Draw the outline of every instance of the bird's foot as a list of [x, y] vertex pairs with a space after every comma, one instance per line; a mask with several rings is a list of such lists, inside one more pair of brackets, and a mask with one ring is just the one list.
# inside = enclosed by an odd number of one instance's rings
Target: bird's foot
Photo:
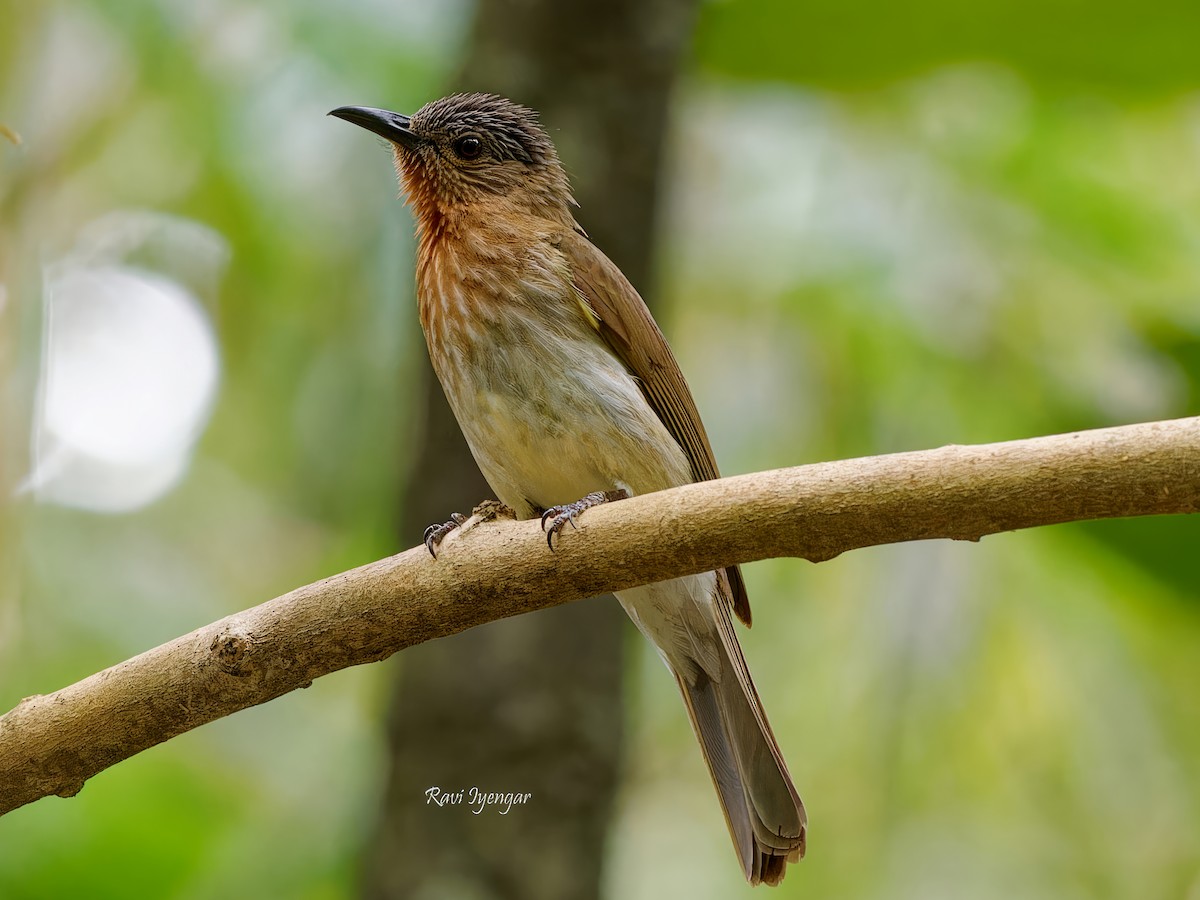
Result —
[[424, 543], [435, 560], [437, 557], [436, 549], [449, 533], [457, 529], [467, 522], [468, 518], [460, 513], [455, 512], [451, 514], [451, 519], [444, 523], [431, 525], [424, 531]]
[[541, 526], [547, 537], [548, 545], [553, 552], [553, 538], [559, 535], [568, 523], [575, 529], [575, 518], [585, 510], [605, 503], [628, 498], [629, 494], [623, 488], [610, 491], [589, 493], [579, 500], [569, 504], [554, 506], [544, 511], [541, 517]]
[[515, 519], [516, 515], [512, 509], [498, 500], [491, 499], [480, 502], [473, 510], [470, 518], [459, 513], [453, 513], [450, 520], [444, 523], [431, 525], [424, 531], [424, 544], [436, 560], [436, 551], [445, 537], [451, 532], [464, 526], [469, 522], [473, 525], [494, 521], [501, 518]]

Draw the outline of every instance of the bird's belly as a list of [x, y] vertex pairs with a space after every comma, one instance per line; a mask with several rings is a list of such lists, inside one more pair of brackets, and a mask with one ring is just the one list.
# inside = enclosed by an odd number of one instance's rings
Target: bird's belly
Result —
[[[517, 398], [501, 393], [481, 392], [474, 401], [479, 413], [464, 430], [485, 476], [499, 494], [520, 492], [520, 500], [543, 509], [575, 500], [590, 492], [614, 488], [617, 474], [604, 464], [602, 447], [613, 443], [603, 426], [572, 424], [571, 417], [542, 412]], [[548, 407], [556, 404], [555, 397], [546, 397]], [[559, 399], [570, 401], [569, 394]]]
[[538, 344], [521, 340], [491, 346], [473, 355], [485, 364], [456, 366], [456, 377], [442, 380], [450, 403], [483, 474], [501, 500], [525, 517], [537, 509], [571, 502], [590, 492], [621, 487], [635, 495], [692, 481], [687, 457], [651, 408], [634, 379], [599, 339], [586, 334], [578, 338]]

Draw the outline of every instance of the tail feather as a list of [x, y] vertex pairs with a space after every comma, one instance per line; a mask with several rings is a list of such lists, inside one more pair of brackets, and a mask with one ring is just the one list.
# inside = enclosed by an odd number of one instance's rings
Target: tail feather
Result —
[[734, 631], [729, 583], [724, 575], [711, 573], [649, 585], [616, 594], [635, 624], [657, 648], [662, 659], [674, 674], [715, 787], [744, 873], [750, 884], [779, 884], [789, 862], [798, 861], [805, 853], [807, 821], [804, 806], [794, 786], [762, 706]]
[[676, 680], [680, 688], [687, 710], [719, 797], [724, 815], [743, 869], [749, 878], [754, 866], [755, 830], [731, 745], [724, 733], [718, 700], [712, 682], [702, 675], [703, 686], [690, 686], [676, 673]]
[[778, 884], [784, 875], [787, 863], [798, 861], [805, 853], [807, 819], [804, 806], [789, 775], [733, 631], [727, 607], [716, 603], [722, 656], [718, 678], [696, 667], [693, 683], [676, 673], [676, 678], [725, 814], [725, 818], [746, 876], [751, 883]]

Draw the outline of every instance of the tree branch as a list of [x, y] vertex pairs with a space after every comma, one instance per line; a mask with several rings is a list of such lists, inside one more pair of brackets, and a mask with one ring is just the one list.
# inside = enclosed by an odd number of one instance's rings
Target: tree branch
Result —
[[1200, 507], [1200, 417], [986, 445], [962, 446], [782, 469], [700, 483], [599, 507], [584, 514], [578, 532], [568, 529], [552, 554], [536, 522], [471, 523], [446, 539], [435, 562], [422, 546], [304, 587], [194, 631], [49, 695], [30, 696], [0, 719], [0, 815], [48, 794], [72, 797], [96, 772], [204, 723], [308, 685], [316, 678], [349, 666], [380, 660], [408, 646], [455, 633], [485, 622], [606, 592], [762, 558], [794, 556], [820, 562], [857, 547], [931, 538], [977, 540], [985, 534], [1070, 521], [1141, 515], [1196, 512]]

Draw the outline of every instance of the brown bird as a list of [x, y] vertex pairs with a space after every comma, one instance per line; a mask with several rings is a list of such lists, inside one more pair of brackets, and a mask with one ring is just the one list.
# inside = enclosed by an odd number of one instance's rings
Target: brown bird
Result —
[[[719, 477], [714, 455], [685, 379], [665, 339], [638, 293], [613, 263], [589, 241], [571, 212], [575, 202], [555, 149], [533, 111], [492, 94], [459, 94], [431, 102], [411, 116], [366, 107], [342, 107], [330, 113], [390, 140], [402, 188], [414, 210], [419, 234], [417, 269], [419, 310], [432, 364], [481, 471], [501, 501], [523, 519], [541, 516], [550, 540], [586, 508], [609, 500]], [[772, 732], [733, 630], [731, 612], [750, 625], [750, 610], [740, 571], [732, 567], [617, 593], [619, 601], [674, 674], [718, 793], [743, 871], [750, 883], [776, 884], [805, 851], [806, 814]], [[462, 517], [427, 533], [430, 550]]]

